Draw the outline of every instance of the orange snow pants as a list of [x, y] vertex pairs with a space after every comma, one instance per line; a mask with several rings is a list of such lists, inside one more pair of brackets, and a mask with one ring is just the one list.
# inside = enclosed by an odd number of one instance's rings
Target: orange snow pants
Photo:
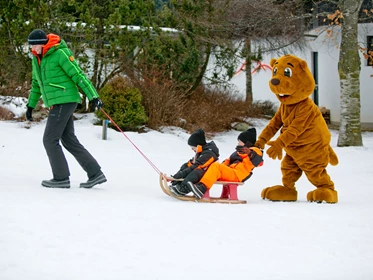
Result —
[[200, 181], [202, 183], [209, 189], [211, 188], [216, 181], [225, 181], [236, 182], [240, 182], [240, 181], [236, 173], [238, 171], [226, 165], [224, 165], [216, 161], [210, 165], [206, 172]]

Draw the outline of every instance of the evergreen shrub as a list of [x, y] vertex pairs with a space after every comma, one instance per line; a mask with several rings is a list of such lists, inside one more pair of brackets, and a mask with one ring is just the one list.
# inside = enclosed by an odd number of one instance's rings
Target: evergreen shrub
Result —
[[[124, 77], [117, 77], [103, 87], [100, 91], [100, 98], [104, 104], [103, 108], [105, 111], [115, 122], [122, 130], [130, 131], [134, 131], [138, 130], [140, 126], [145, 125], [148, 119], [146, 115], [145, 110], [142, 104], [142, 96], [139, 89], [130, 85], [130, 84]], [[99, 110], [94, 113], [101, 120], [107, 119], [107, 117]], [[117, 129], [113, 124], [109, 124], [112, 128]]]

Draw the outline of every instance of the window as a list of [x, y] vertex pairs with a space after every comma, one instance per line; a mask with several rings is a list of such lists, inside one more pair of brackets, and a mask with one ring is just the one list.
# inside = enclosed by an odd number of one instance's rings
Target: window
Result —
[[368, 36], [367, 39], [367, 65], [369, 66], [373, 66], [373, 36]]

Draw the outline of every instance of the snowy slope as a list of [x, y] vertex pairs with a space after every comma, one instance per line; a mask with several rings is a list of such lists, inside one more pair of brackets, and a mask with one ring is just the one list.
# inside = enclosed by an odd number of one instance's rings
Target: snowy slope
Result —
[[[332, 144], [340, 159], [340, 165], [327, 168], [339, 193], [339, 203], [334, 205], [306, 203], [306, 193], [314, 188], [303, 175], [297, 185], [300, 200], [294, 203], [276, 203], [260, 200], [261, 190], [265, 187], [281, 183], [280, 162], [266, 158], [264, 166], [255, 170], [249, 181], [239, 189], [239, 197], [248, 201], [245, 205], [202, 204], [179, 201], [164, 195], [158, 185], [158, 174], [122, 134], [110, 129], [108, 141], [101, 140], [101, 127], [92, 125], [92, 115], [87, 115], [75, 123], [76, 133], [81, 142], [98, 160], [108, 179], [107, 183], [91, 189], [78, 189], [79, 183], [86, 180], [86, 175], [71, 155], [66, 153], [70, 165], [72, 188], [67, 190], [49, 189], [40, 186], [41, 179], [51, 179], [51, 172], [42, 142], [45, 123], [35, 124], [27, 131], [19, 122], [0, 122], [0, 280], [64, 280], [181, 279], [284, 279], [288, 280], [313, 279], [350, 279], [373, 280], [373, 187], [373, 133], [364, 133], [364, 147], [337, 148], [337, 131], [332, 131]], [[189, 135], [178, 129], [166, 128], [163, 133], [152, 131], [141, 134], [131, 132], [125, 133], [159, 170], [168, 174], [175, 173], [181, 164], [193, 155], [186, 142]], [[220, 149], [222, 160], [233, 152], [238, 132], [233, 131], [216, 135], [213, 139]], [[258, 134], [266, 123], [261, 121], [258, 125]], [[221, 191], [215, 186], [212, 193]]]

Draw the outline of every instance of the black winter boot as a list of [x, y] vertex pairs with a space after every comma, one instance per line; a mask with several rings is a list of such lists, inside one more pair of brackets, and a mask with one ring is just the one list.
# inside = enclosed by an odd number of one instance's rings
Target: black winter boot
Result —
[[101, 184], [107, 181], [107, 180], [104, 174], [100, 171], [95, 175], [90, 178], [89, 178], [87, 182], [83, 183], [80, 184], [80, 188], [91, 188], [98, 184]]
[[172, 185], [170, 186], [170, 190], [174, 195], [179, 196], [183, 196], [187, 195], [190, 191], [190, 190], [187, 185], [183, 184], [185, 183], [180, 183], [178, 184]]
[[43, 180], [41, 184], [43, 187], [54, 188], [70, 188], [70, 183], [69, 178], [65, 178], [67, 179], [58, 180], [54, 179], [48, 180]]
[[195, 196], [199, 199], [201, 199], [206, 192], [207, 191], [207, 187], [202, 183], [201, 182], [194, 184], [192, 182], [188, 182], [188, 184], [191, 190]]

